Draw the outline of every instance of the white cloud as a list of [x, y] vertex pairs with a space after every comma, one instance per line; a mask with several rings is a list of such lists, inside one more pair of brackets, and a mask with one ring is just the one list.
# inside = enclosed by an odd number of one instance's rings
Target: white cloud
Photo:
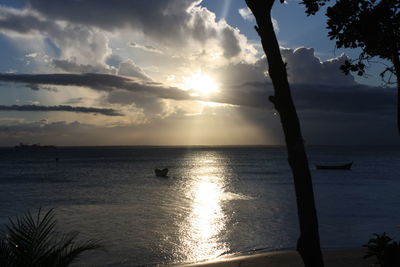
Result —
[[[186, 61], [191, 61], [206, 65], [222, 65], [231, 62], [255, 62], [257, 50], [238, 29], [231, 26], [223, 20], [217, 20], [215, 14], [206, 8], [200, 6], [201, 1], [173, 0], [167, 0], [147, 2], [125, 1], [114, 2], [85, 0], [77, 5], [76, 1], [42, 0], [31, 0], [29, 6], [23, 9], [0, 8], [0, 29], [9, 35], [34, 36], [43, 40], [41, 46], [45, 47], [49, 41], [57, 47], [59, 55], [54, 60], [50, 60], [47, 67], [48, 72], [58, 71], [115, 73], [114, 69], [107, 66], [106, 62], [113, 53], [124, 54], [130, 54], [116, 49], [113, 52], [109, 42], [118, 43], [120, 47], [127, 43], [134, 48], [136, 57], [141, 58], [161, 55], [161, 50], [169, 56], [180, 57]], [[120, 61], [126, 60], [132, 56], [126, 55]], [[40, 50], [34, 50], [30, 53], [45, 52]], [[130, 40], [121, 43], [128, 35]], [[135, 59], [136, 64], [140, 65], [141, 61]], [[39, 42], [24, 42], [30, 44]], [[104, 12], [109, 15], [103, 17]], [[194, 54], [200, 55], [197, 59]]]
[[105, 64], [98, 64], [94, 65], [88, 64], [80, 64], [76, 62], [76, 58], [75, 58], [68, 59], [53, 59], [52, 62], [55, 68], [71, 73], [102, 73], [115, 74], [117, 70], [113, 67]]
[[287, 63], [287, 69], [289, 81], [293, 83], [320, 84], [342, 86], [348, 86], [355, 85], [354, 77], [350, 75], [344, 75], [339, 68], [348, 57], [344, 54], [337, 57], [321, 62], [319, 58], [315, 56], [314, 49], [312, 48], [307, 48], [301, 47], [296, 49], [281, 49], [282, 56]]
[[[97, 65], [104, 64], [104, 59], [112, 52], [108, 46], [108, 39], [104, 32], [93, 28], [72, 23], [49, 20], [47, 17], [29, 9], [20, 9], [0, 7], [0, 28], [7, 34], [22, 36], [42, 37], [43, 39], [48, 38], [60, 49], [61, 59], [68, 60], [73, 60], [80, 64], [88, 64]], [[29, 54], [32, 56], [37, 53], [33, 52]]]
[[247, 20], [253, 22], [255, 21], [255, 19], [251, 11], [248, 7], [244, 8], [240, 8], [238, 11], [241, 16], [244, 20]]
[[158, 49], [150, 45], [141, 45], [135, 42], [130, 42], [128, 45], [131, 47], [138, 49], [139, 49], [150, 52], [157, 53], [161, 54], [162, 52]]
[[145, 73], [144, 70], [137, 65], [130, 59], [129, 59], [120, 63], [118, 71], [118, 75], [126, 76], [131, 77], [138, 78], [144, 81], [152, 81], [152, 78]]
[[271, 18], [275, 32], [279, 32], [280, 31], [279, 27], [278, 22], [276, 19], [272, 18]]
[[[25, 45], [21, 58], [27, 63], [24, 69], [17, 69], [16, 73], [45, 73], [64, 72], [67, 76], [47, 75], [17, 76], [10, 80], [11, 75], [3, 78], [10, 85], [7, 90], [15, 90], [14, 82], [29, 84], [33, 95], [41, 93], [43, 97], [31, 98], [47, 104], [52, 101], [60, 103], [81, 103], [114, 108], [128, 115], [121, 119], [121, 123], [150, 124], [162, 119], [167, 124], [180, 116], [184, 118], [186, 114], [195, 114], [197, 119], [202, 113], [200, 101], [212, 101], [231, 104], [236, 106], [226, 110], [227, 116], [240, 111], [251, 121], [261, 124], [274, 125], [272, 119], [266, 119], [273, 109], [267, 98], [274, 92], [267, 73], [268, 68], [266, 58], [257, 58], [257, 50], [240, 31], [223, 20], [218, 20], [213, 12], [201, 6], [201, 1], [175, 0], [134, 1], [128, 0], [113, 1], [105, 0], [30, 0], [31, 5], [22, 10], [0, 7], [0, 29], [4, 35], [11, 36], [17, 46]], [[282, 54], [287, 65], [288, 75], [298, 109], [313, 120], [320, 120], [322, 112], [353, 114], [366, 113], [371, 110], [376, 113], [387, 114], [393, 107], [393, 94], [357, 85], [352, 76], [344, 76], [338, 68], [347, 57], [344, 55], [322, 62], [310, 48], [293, 49], [282, 49]], [[195, 97], [173, 85], [196, 71], [207, 73], [220, 84], [221, 93], [202, 97]], [[71, 116], [63, 123], [49, 125], [64, 127], [67, 132], [79, 128], [79, 134], [89, 128], [92, 133], [101, 128], [82, 125], [84, 115], [77, 124], [71, 123], [75, 118]], [[254, 22], [251, 12], [246, 8], [238, 10], [244, 20]], [[95, 122], [99, 125], [117, 125], [117, 119], [108, 118], [107, 122], [99, 119]], [[47, 86], [57, 88], [58, 92], [41, 90]], [[356, 105], [352, 100], [362, 95], [362, 101]], [[275, 31], [279, 31], [278, 22], [273, 18]], [[214, 110], [207, 115], [218, 114]], [[82, 74], [88, 72], [96, 74]]]
[[[240, 8], [238, 11], [242, 18], [247, 21], [254, 23], [255, 23], [255, 18], [251, 11], [248, 7], [244, 7], [246, 8]], [[279, 32], [279, 26], [277, 20], [271, 17], [273, 25], [275, 32]]]
[[29, 53], [31, 54], [26, 54], [25, 57], [30, 58], [35, 58], [39, 55], [36, 53]]

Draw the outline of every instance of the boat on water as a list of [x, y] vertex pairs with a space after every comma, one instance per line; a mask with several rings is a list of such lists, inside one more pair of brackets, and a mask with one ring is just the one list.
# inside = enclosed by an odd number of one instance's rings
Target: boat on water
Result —
[[323, 170], [350, 170], [352, 166], [353, 162], [349, 162], [351, 163], [348, 163], [340, 165], [316, 165], [316, 169]]
[[167, 176], [169, 169], [167, 168], [161, 169], [157, 168], [153, 171], [155, 171], [155, 175], [159, 177], [167, 177]]

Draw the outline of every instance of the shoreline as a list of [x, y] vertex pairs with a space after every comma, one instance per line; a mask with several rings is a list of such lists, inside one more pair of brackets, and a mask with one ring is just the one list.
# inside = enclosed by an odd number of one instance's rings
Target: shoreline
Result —
[[[193, 263], [174, 265], [172, 266], [205, 267], [242, 267], [246, 266], [251, 267], [263, 266], [268, 267], [304, 267], [300, 256], [296, 250], [279, 250], [277, 251], [262, 252], [248, 255], [235, 255], [225, 256], [212, 260]], [[339, 249], [322, 249], [325, 267], [366, 267], [371, 266], [374, 262], [374, 258], [363, 259], [363, 256], [366, 254], [367, 248], [341, 248]]]

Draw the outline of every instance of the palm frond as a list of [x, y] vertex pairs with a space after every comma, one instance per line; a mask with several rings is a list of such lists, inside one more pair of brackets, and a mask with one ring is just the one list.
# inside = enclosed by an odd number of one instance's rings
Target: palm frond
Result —
[[56, 230], [57, 223], [53, 208], [43, 214], [40, 208], [37, 215], [33, 217], [32, 213], [28, 212], [21, 216], [17, 216], [14, 220], [9, 218], [9, 224], [5, 226], [6, 232], [0, 239], [0, 266], [48, 267], [62, 267], [70, 265], [73, 262], [85, 251], [102, 248], [100, 242], [95, 240], [81, 241], [77, 241], [78, 232], [74, 232], [66, 234], [58, 234]]
[[12, 257], [13, 257], [12, 253], [6, 241], [2, 238], [0, 240], [0, 266], [5, 266], [12, 267], [14, 266]]
[[80, 241], [76, 241], [76, 237], [72, 236], [66, 237], [66, 240], [62, 241], [62, 245], [59, 251], [55, 254], [58, 255], [57, 266], [61, 267], [68, 266], [74, 262], [80, 257], [83, 252], [90, 250], [94, 250], [103, 248], [102, 244], [98, 241], [94, 240]]

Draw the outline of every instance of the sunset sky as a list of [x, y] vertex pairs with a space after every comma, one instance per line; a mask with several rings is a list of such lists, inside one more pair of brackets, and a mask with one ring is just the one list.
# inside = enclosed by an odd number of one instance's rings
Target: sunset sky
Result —
[[[274, 92], [267, 71], [267, 64], [257, 35], [253, 27], [255, 23], [243, 0], [17, 0], [0, 0], [0, 146], [12, 146], [20, 142], [62, 145], [270, 145], [284, 144], [279, 119], [267, 97]], [[335, 49], [335, 42], [328, 39], [323, 13], [308, 18], [298, 0], [289, 0], [284, 4], [276, 3], [273, 12], [275, 27], [284, 59], [288, 65], [288, 73], [306, 144], [400, 144], [396, 128], [396, 92], [394, 88], [384, 88], [379, 73], [384, 65], [376, 64], [368, 70], [369, 76], [365, 78], [341, 74], [339, 67], [347, 57], [356, 57], [357, 51]]]

